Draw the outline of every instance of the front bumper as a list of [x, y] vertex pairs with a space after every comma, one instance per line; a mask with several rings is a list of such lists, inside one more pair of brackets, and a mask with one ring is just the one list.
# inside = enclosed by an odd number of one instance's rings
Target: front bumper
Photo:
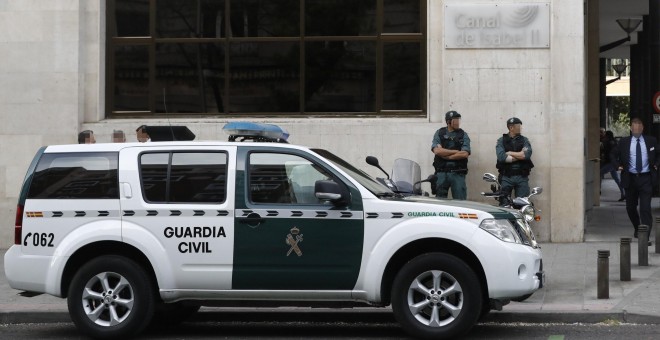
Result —
[[502, 241], [484, 230], [475, 233], [472, 239], [486, 277], [489, 297], [493, 299], [508, 299], [530, 294], [543, 287], [545, 283], [545, 272], [543, 271], [541, 250], [530, 246]]

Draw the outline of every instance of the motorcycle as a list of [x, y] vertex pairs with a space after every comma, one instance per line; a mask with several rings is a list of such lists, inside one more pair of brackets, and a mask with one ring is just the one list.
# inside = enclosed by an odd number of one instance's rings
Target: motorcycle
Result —
[[[511, 191], [502, 190], [501, 184], [500, 184], [496, 175], [489, 173], [485, 173], [482, 179], [487, 182], [491, 183], [491, 193], [481, 192], [481, 195], [485, 197], [492, 197], [499, 201], [499, 206], [518, 210], [522, 215], [528, 224], [534, 221], [541, 221], [541, 216], [540, 215], [541, 211], [535, 207], [533, 203], [530, 199], [532, 196], [540, 194], [543, 190], [542, 187], [533, 187], [530, 191], [530, 195], [526, 197], [511, 197]], [[522, 302], [530, 297], [533, 293], [510, 299], [513, 301]], [[536, 243], [535, 238], [531, 242]]]
[[431, 183], [432, 194], [435, 194], [435, 184], [437, 177], [433, 174], [421, 181], [421, 169], [418, 163], [408, 159], [399, 158], [394, 161], [391, 177], [379, 164], [378, 158], [371, 156], [367, 156], [366, 159], [367, 164], [371, 165], [381, 170], [386, 176], [386, 178], [377, 177], [376, 180], [387, 187], [395, 193], [405, 196], [411, 196], [420, 195], [429, 196], [429, 192], [423, 192], [420, 184], [427, 182]]
[[489, 173], [485, 173], [482, 179], [487, 182], [491, 183], [491, 193], [481, 192], [481, 195], [485, 197], [492, 197], [500, 202], [499, 206], [519, 210], [527, 222], [537, 221], [541, 221], [540, 210], [536, 208], [530, 198], [535, 195], [541, 194], [543, 190], [542, 187], [533, 187], [530, 192], [530, 195], [526, 197], [518, 197], [512, 198], [511, 195], [513, 193], [504, 191], [501, 186], [496, 175]]

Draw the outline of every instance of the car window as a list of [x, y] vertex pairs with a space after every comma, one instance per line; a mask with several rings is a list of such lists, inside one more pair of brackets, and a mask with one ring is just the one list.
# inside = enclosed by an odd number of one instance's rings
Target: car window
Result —
[[249, 159], [249, 178], [250, 200], [255, 203], [302, 204], [327, 204], [317, 199], [314, 192], [315, 181], [333, 179], [325, 170], [307, 159], [296, 155], [277, 153], [251, 153]]
[[140, 170], [145, 200], [152, 203], [220, 203], [226, 200], [227, 155], [223, 152], [160, 152], [158, 153], [145, 153], [140, 156]]
[[388, 188], [384, 185], [378, 182], [366, 173], [347, 162], [341, 158], [324, 149], [310, 149], [326, 159], [344, 171], [368, 190], [378, 196], [384, 194], [393, 194], [393, 191]]
[[39, 199], [107, 199], [118, 198], [118, 154], [114, 152], [95, 152], [93, 153], [48, 153], [43, 155], [38, 164], [28, 194], [28, 198]]

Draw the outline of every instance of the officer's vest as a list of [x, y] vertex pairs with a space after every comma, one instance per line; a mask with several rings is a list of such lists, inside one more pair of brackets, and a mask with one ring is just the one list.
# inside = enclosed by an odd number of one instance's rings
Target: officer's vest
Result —
[[[455, 137], [449, 137], [447, 127], [439, 128], [440, 144], [443, 148], [447, 149], [460, 151], [463, 148], [465, 133], [462, 129], [455, 130]], [[435, 155], [433, 165], [436, 171], [461, 170], [465, 170], [465, 174], [467, 171], [468, 158], [458, 160], [452, 160], [453, 165], [447, 165], [448, 161], [437, 155]], [[453, 146], [449, 147], [451, 143], [453, 140]]]
[[[498, 161], [496, 166], [500, 173], [505, 176], [529, 176], [531, 169], [534, 167], [533, 162], [529, 159], [525, 159], [525, 160], [508, 163], [504, 161]], [[512, 138], [507, 134], [503, 134], [503, 140], [502, 140], [505, 151], [512, 151], [517, 152], [522, 151], [524, 144], [524, 139], [521, 135], [519, 138]]]

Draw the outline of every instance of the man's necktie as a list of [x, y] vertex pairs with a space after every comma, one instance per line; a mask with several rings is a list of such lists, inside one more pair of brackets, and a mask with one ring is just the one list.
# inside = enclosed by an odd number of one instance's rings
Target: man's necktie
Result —
[[642, 172], [642, 156], [640, 140], [641, 139], [637, 138], [636, 151], [636, 170], [638, 174], [641, 174]]

